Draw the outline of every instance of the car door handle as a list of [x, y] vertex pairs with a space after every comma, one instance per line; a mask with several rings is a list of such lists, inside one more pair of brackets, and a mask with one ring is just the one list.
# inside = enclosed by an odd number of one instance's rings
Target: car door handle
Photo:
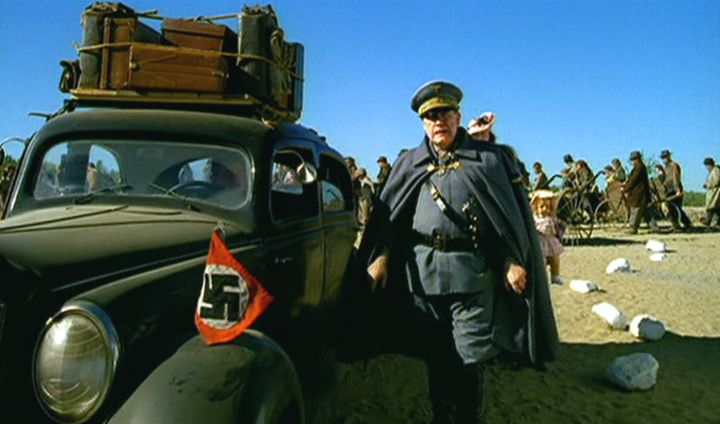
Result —
[[293, 261], [293, 258], [291, 257], [275, 257], [274, 260], [274, 264], [285, 264]]

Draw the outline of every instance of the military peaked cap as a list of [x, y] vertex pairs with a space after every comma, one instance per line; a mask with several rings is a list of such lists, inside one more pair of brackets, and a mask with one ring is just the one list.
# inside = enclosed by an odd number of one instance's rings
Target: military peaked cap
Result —
[[414, 95], [411, 102], [411, 108], [421, 116], [428, 111], [434, 109], [443, 108], [458, 109], [463, 96], [461, 89], [452, 83], [444, 81], [432, 81], [425, 84], [418, 89]]

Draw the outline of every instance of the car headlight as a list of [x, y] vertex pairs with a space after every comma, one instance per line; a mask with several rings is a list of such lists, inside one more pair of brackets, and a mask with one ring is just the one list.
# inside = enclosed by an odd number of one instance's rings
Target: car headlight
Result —
[[34, 362], [34, 382], [37, 396], [46, 412], [55, 420], [64, 423], [81, 423], [91, 418], [102, 405], [111, 386], [119, 357], [119, 342], [117, 334], [107, 314], [97, 305], [82, 301], [77, 301], [66, 305], [60, 312], [48, 321], [41, 335], [36, 348]]

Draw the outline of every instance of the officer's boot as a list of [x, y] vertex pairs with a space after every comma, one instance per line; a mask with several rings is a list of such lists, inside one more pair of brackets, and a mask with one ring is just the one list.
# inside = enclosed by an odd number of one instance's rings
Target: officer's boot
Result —
[[476, 365], [464, 367], [461, 373], [458, 373], [459, 376], [455, 393], [457, 394], [455, 416], [454, 422], [458, 424], [478, 424], [483, 422], [482, 415], [484, 374], [481, 366]]
[[454, 387], [453, 374], [445, 364], [437, 362], [427, 362], [428, 382], [429, 393], [432, 407], [433, 417], [431, 424], [457, 424], [454, 419], [455, 411], [454, 393], [456, 388]]
[[455, 421], [455, 406], [453, 402], [449, 400], [445, 399], [435, 399], [431, 397], [432, 410], [433, 416], [432, 420], [429, 424], [460, 424]]

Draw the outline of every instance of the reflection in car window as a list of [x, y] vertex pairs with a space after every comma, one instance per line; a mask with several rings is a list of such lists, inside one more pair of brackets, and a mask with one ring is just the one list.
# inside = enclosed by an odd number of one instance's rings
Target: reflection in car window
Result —
[[322, 194], [323, 212], [349, 211], [353, 210], [352, 189], [351, 181], [345, 164], [329, 156], [323, 155], [320, 162], [321, 166], [319, 177], [322, 183]]
[[121, 184], [123, 180], [119, 162], [115, 154], [102, 146], [83, 143], [71, 146], [67, 143], [62, 143], [53, 147], [47, 152], [41, 165], [40, 171], [33, 195], [40, 199], [56, 197], [72, 194], [83, 194], [100, 190]]
[[[133, 196], [175, 197], [179, 196], [194, 199], [224, 207], [235, 208], [247, 202], [250, 192], [252, 172], [250, 162], [243, 150], [203, 143], [179, 143], [155, 141], [125, 140], [75, 140], [57, 144], [46, 152], [35, 182], [34, 195], [37, 199], [46, 199], [100, 192], [104, 195]], [[123, 190], [113, 191], [120, 186]]]
[[321, 181], [322, 189], [323, 212], [334, 212], [341, 211], [345, 209], [345, 204], [342, 192], [339, 188], [332, 184], [326, 181]]
[[296, 171], [303, 163], [302, 151], [296, 152], [276, 152], [273, 158], [270, 196], [271, 212], [275, 220], [282, 220], [312, 217], [318, 215], [318, 192], [316, 183], [301, 184]]
[[272, 182], [272, 190], [275, 191], [300, 195], [302, 194], [302, 185], [298, 180], [296, 171], [285, 164], [275, 162], [273, 163]]

